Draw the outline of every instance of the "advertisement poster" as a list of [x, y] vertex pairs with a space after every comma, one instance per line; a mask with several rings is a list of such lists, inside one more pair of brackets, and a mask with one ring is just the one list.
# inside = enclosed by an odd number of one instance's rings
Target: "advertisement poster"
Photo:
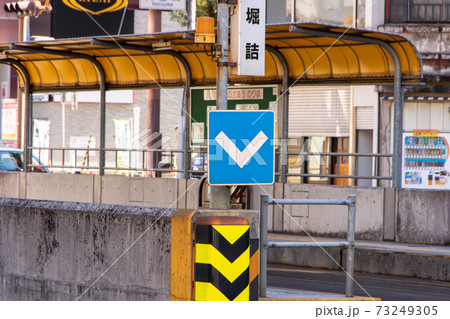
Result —
[[450, 189], [450, 181], [449, 174], [450, 170], [449, 149], [450, 133], [442, 133], [432, 130], [416, 130], [411, 133], [403, 133], [403, 158], [402, 181], [402, 188], [432, 189]]
[[33, 150], [33, 154], [40, 160], [42, 164], [46, 165], [50, 165], [49, 151], [48, 149], [50, 146], [50, 121], [46, 120], [33, 119], [33, 147], [44, 148], [42, 149], [37, 149]]
[[18, 104], [16, 99], [4, 99], [3, 102], [2, 114], [1, 118], [2, 122], [2, 135], [1, 139], [5, 142], [10, 142], [14, 144], [16, 143], [18, 126]]

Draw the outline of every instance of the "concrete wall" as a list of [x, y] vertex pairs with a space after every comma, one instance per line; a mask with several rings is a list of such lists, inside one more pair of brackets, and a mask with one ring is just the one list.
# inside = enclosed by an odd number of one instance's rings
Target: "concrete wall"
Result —
[[446, 245], [450, 244], [450, 191], [435, 191], [402, 189], [398, 189], [397, 194], [398, 208], [396, 230], [396, 241], [402, 242], [417, 243]]
[[171, 218], [176, 209], [169, 209], [111, 205], [0, 198], [0, 300], [84, 300], [170, 300], [171, 256]]
[[0, 172], [0, 197], [71, 201], [89, 203], [99, 203], [125, 205], [149, 206], [172, 208], [186, 208], [186, 200], [189, 207], [198, 208], [198, 204], [194, 199], [198, 197], [200, 184], [200, 180], [189, 180], [186, 187], [186, 181], [182, 180], [159, 178], [137, 178], [122, 176], [107, 175], [102, 177], [94, 175], [74, 174], [48, 174], [32, 173], [28, 174], [15, 172]]
[[[354, 193], [357, 197], [356, 218], [356, 239], [379, 240], [394, 240], [400, 242], [439, 244], [449, 244], [450, 209], [449, 192], [442, 191], [400, 190], [396, 193], [394, 189], [301, 184], [286, 184], [277, 183], [269, 186], [251, 186], [249, 193], [249, 209], [258, 211], [260, 194], [265, 193], [274, 198], [343, 199]], [[198, 209], [201, 180], [197, 179], [188, 180], [143, 178], [107, 175], [103, 176], [72, 174], [40, 174], [36, 173], [0, 172], [0, 197], [54, 200], [109, 204], [147, 206], [185, 209]], [[320, 236], [345, 237], [347, 230], [347, 208], [330, 206], [294, 206], [286, 205], [269, 207], [269, 218], [268, 225], [269, 231]], [[207, 190], [202, 193], [207, 196]]]

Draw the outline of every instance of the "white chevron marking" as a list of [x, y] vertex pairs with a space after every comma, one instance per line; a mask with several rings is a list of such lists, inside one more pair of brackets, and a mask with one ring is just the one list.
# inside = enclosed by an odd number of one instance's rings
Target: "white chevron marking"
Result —
[[216, 141], [228, 154], [238, 165], [241, 168], [248, 163], [251, 159], [268, 139], [268, 137], [261, 131], [257, 134], [255, 138], [247, 145], [245, 149], [241, 152], [236, 146], [228, 137], [222, 130], [215, 139]]

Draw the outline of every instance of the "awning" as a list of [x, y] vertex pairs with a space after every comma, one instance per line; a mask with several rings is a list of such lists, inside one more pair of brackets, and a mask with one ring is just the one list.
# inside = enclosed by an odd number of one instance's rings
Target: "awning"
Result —
[[[195, 44], [193, 38], [195, 31], [186, 31], [135, 35], [70, 39], [29, 42], [20, 42], [0, 44], [0, 61], [14, 65], [22, 75], [27, 71], [30, 81], [30, 92], [99, 89], [101, 80], [99, 68], [104, 71], [106, 90], [119, 89], [183, 86], [186, 81], [186, 66], [191, 70], [191, 85], [214, 85], [216, 81], [216, 63], [210, 55], [209, 47]], [[392, 83], [394, 78], [394, 63], [390, 54], [380, 42], [385, 43], [393, 49], [399, 58], [403, 82], [419, 81], [422, 76], [422, 65], [420, 57], [415, 47], [408, 39], [396, 34], [314, 23], [290, 23], [266, 25], [266, 44], [265, 75], [256, 77], [246, 76], [229, 76], [229, 83], [258, 84], [281, 84], [283, 77], [282, 66], [274, 51], [278, 51], [287, 60], [290, 84], [340, 82], [353, 84], [364, 83]], [[23, 75], [20, 86], [23, 87]]]

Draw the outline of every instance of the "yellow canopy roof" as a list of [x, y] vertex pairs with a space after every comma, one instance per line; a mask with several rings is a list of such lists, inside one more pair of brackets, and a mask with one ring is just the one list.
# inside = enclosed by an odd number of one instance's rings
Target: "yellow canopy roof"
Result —
[[[14, 60], [22, 65], [29, 75], [31, 92], [49, 91], [100, 89], [100, 75], [97, 63], [104, 71], [107, 89], [141, 88], [175, 86], [182, 86], [186, 81], [186, 71], [181, 61], [183, 57], [190, 69], [192, 85], [214, 85], [216, 81], [216, 63], [210, 55], [209, 48], [204, 46], [195, 44], [193, 38], [195, 31], [156, 33], [151, 34], [57, 40], [0, 44], [0, 62], [10, 62]], [[400, 60], [403, 82], [419, 81], [422, 76], [422, 64], [419, 54], [411, 42], [400, 35], [339, 26], [311, 23], [266, 25], [266, 45], [278, 50], [287, 61], [291, 83], [320, 82], [320, 83], [336, 81], [351, 83], [391, 83], [394, 75], [394, 63], [389, 53], [381, 45], [370, 43], [372, 39], [382, 40], [394, 49]], [[282, 82], [283, 74], [281, 63], [272, 51], [266, 50], [265, 75], [256, 77], [248, 76], [229, 76], [229, 83], [265, 84]], [[298, 27], [297, 32], [291, 32], [292, 25]], [[317, 30], [320, 34], [312, 35]]]

